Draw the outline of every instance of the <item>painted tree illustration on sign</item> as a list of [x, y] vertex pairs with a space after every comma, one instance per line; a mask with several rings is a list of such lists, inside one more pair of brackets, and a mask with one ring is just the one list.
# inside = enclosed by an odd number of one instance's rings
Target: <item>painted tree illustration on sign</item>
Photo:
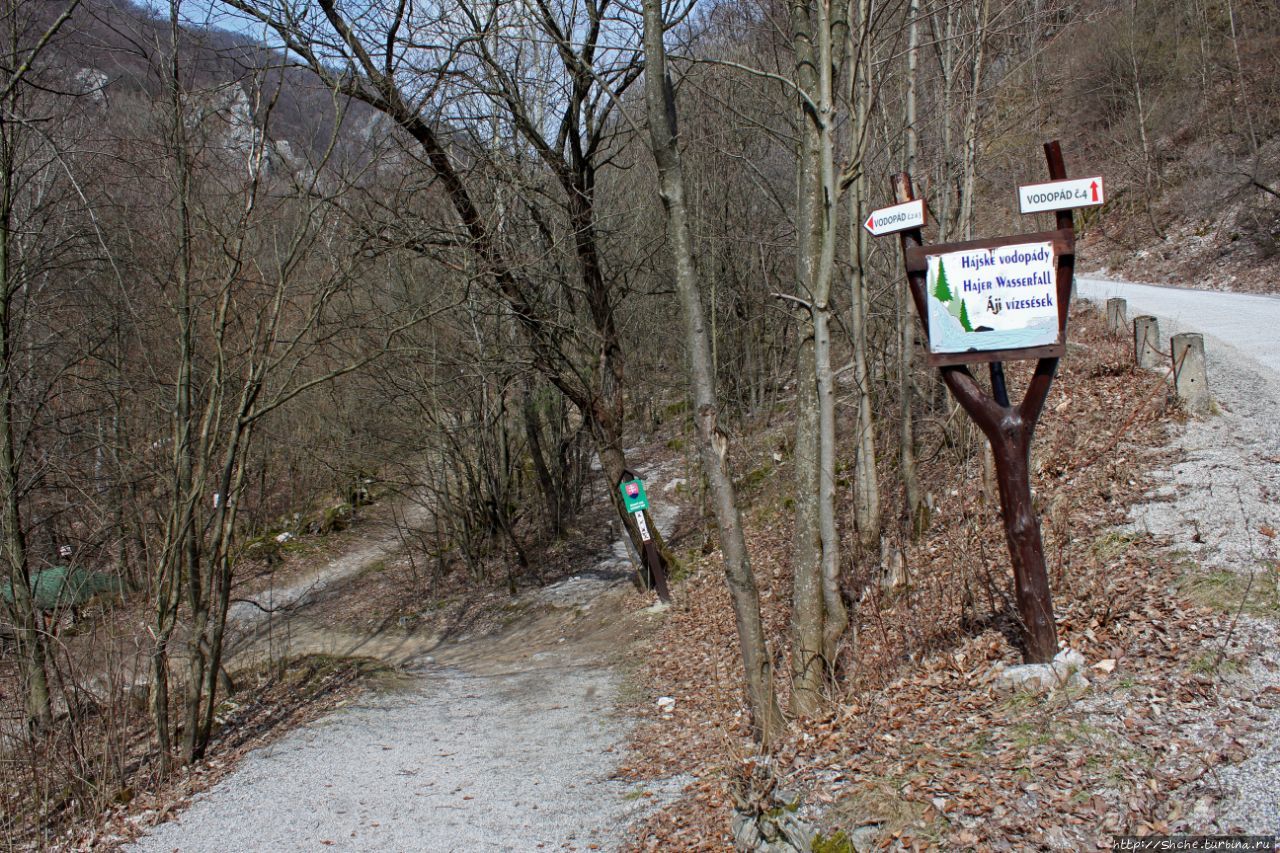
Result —
[[945, 271], [945, 264], [940, 261], [937, 282], [935, 289], [934, 296], [941, 302], [945, 304], [952, 300], [953, 296], [949, 288]]
[[972, 332], [973, 330], [967, 311], [967, 307], [964, 301], [961, 300], [959, 319], [959, 321], [966, 332]]

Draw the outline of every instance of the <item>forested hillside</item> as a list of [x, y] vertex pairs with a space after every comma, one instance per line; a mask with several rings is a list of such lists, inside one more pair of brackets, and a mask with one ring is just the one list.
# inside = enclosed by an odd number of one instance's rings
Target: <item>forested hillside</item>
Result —
[[[642, 532], [615, 487], [664, 447], [698, 471], [689, 490], [700, 515], [698, 547], [667, 545], [650, 518], [663, 571], [679, 581], [706, 555], [723, 556], [741, 655], [734, 694], [760, 745], [778, 741], [791, 720], [819, 717], [857, 668], [854, 638], [866, 635], [864, 590], [940, 533], [937, 459], [976, 460], [982, 446], [922, 358], [896, 239], [874, 240], [859, 226], [892, 199], [890, 175], [908, 171], [930, 211], [929, 239], [940, 242], [1050, 228], [1053, 214], [1018, 215], [1015, 186], [1047, 179], [1042, 142], [1060, 140], [1070, 175], [1105, 175], [1108, 203], [1077, 214], [1079, 267], [1141, 280], [1169, 276], [1205, 287], [1276, 292], [1280, 209], [1280, 9], [1270, 0], [848, 0], [616, 4], [610, 0], [383, 2], [10, 0], [0, 12], [0, 547], [4, 553], [0, 725], [5, 835], [30, 848], [90, 825], [104, 808], [210, 758], [236, 672], [228, 663], [232, 603], [295, 550], [347, 526], [366, 502], [417, 502], [423, 512], [400, 528], [424, 580], [402, 596], [425, 610], [438, 588], [523, 590], [565, 570], [565, 548], [614, 524], [642, 551]], [[768, 509], [787, 530], [785, 629], [770, 633], [740, 524], [767, 478]], [[95, 583], [41, 596], [42, 572], [71, 566]], [[666, 79], [645, 75], [662, 58]]]

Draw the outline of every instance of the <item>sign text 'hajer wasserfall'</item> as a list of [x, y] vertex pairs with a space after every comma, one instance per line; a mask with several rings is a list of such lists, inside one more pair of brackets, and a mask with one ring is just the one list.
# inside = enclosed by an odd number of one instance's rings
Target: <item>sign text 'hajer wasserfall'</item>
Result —
[[990, 248], [969, 249], [928, 256], [927, 274], [929, 352], [936, 354], [1018, 349], [1058, 344], [1061, 340], [1054, 246], [1052, 242], [1030, 242]]

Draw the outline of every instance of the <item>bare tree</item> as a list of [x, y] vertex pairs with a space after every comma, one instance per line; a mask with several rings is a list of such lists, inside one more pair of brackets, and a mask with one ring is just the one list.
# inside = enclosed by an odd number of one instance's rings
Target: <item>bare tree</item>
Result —
[[659, 190], [667, 217], [667, 238], [673, 261], [690, 362], [689, 375], [694, 404], [702, 469], [708, 481], [719, 531], [726, 580], [732, 598], [754, 728], [759, 739], [766, 746], [781, 733], [783, 721], [776, 699], [771, 661], [765, 641], [757, 588], [752, 570], [733, 483], [727, 468], [729, 439], [718, 423], [718, 401], [708, 332], [702, 306], [685, 201], [683, 172], [677, 134], [674, 90], [666, 66], [662, 0], [644, 0], [644, 40], [646, 59], [645, 90], [652, 153], [658, 168]]
[[816, 712], [827, 668], [834, 663], [836, 643], [847, 626], [847, 614], [841, 598], [839, 540], [834, 510], [835, 476], [834, 381], [831, 365], [831, 293], [835, 267], [837, 188], [834, 154], [835, 117], [834, 80], [839, 71], [847, 33], [847, 7], [827, 0], [797, 2], [789, 4], [801, 118], [797, 180], [797, 268], [803, 324], [796, 371], [797, 411], [795, 453], [796, 475], [796, 523], [794, 567], [792, 664], [794, 683], [792, 709], [800, 715]]
[[[189, 88], [180, 54], [180, 0], [173, 0], [163, 81], [168, 99], [160, 119], [168, 162], [173, 252], [154, 273], [172, 308], [169, 320], [178, 347], [173, 359], [171, 457], [164, 479], [168, 499], [163, 532], [153, 573], [152, 711], [163, 769], [170, 759], [169, 706], [170, 644], [180, 632], [186, 646], [181, 759], [186, 764], [203, 756], [211, 735], [236, 557], [235, 543], [250, 456], [261, 422], [294, 398], [356, 370], [384, 353], [402, 331], [420, 321], [425, 310], [382, 326], [356, 321], [359, 314], [333, 315], [336, 302], [348, 313], [362, 304], [351, 295], [361, 262], [358, 253], [332, 254], [323, 250], [337, 223], [338, 211], [320, 191], [325, 157], [298, 183], [272, 178], [269, 135], [257, 131], [229, 146], [213, 144], [219, 111], [196, 108], [204, 94]], [[252, 99], [237, 84], [230, 96], [247, 101], [265, 127], [270, 127], [269, 87], [249, 82]], [[378, 336], [356, 343], [341, 333], [353, 327]], [[226, 155], [239, 162], [229, 170]]]
[[[628, 468], [623, 441], [628, 419], [624, 400], [624, 358], [616, 315], [620, 294], [606, 274], [595, 214], [596, 177], [614, 132], [615, 101], [641, 74], [633, 47], [613, 44], [614, 34], [638, 29], [611, 0], [566, 7], [540, 0], [520, 9], [518, 33], [531, 29], [554, 49], [554, 57], [536, 56], [539, 66], [531, 70], [523, 46], [502, 41], [507, 4], [458, 2], [424, 9], [403, 3], [342, 4], [329, 0], [316, 4], [298, 4], [282, 0], [223, 0], [225, 5], [268, 27], [294, 57], [335, 91], [365, 103], [382, 113], [413, 140], [452, 211], [455, 224], [440, 241], [466, 253], [473, 278], [505, 303], [524, 334], [535, 367], [575, 406], [588, 426], [607, 477], [617, 483]], [[509, 208], [482, 204], [482, 187], [469, 173], [469, 165], [484, 159], [482, 147], [465, 144], [470, 131], [492, 136], [491, 121], [471, 122], [469, 111], [486, 102], [498, 108], [557, 188], [577, 281], [561, 281], [571, 312], [581, 309], [585, 323], [561, 310], [566, 305], [532, 279], [502, 241], [500, 223]], [[638, 550], [639, 531], [614, 489], [609, 496]], [[670, 558], [654, 525], [650, 524], [664, 561]]]
[[24, 321], [38, 308], [32, 296], [43, 275], [56, 261], [46, 253], [60, 236], [42, 231], [52, 203], [44, 185], [59, 170], [58, 157], [28, 122], [26, 82], [35, 64], [79, 3], [75, 0], [62, 6], [50, 23], [41, 27], [35, 4], [12, 4], [0, 20], [3, 57], [0, 61], [5, 73], [0, 78], [0, 545], [3, 549], [8, 595], [4, 607], [15, 627], [26, 695], [26, 712], [29, 723], [42, 728], [50, 724], [52, 713], [46, 661], [48, 653], [33, 593], [22, 500], [28, 486], [21, 462], [26, 439], [19, 395], [31, 361], [21, 358]]

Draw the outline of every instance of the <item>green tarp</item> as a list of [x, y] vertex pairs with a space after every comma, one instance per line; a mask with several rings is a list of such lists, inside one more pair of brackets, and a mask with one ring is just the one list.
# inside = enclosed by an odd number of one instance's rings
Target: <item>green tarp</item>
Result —
[[[56, 566], [34, 573], [31, 579], [35, 608], [45, 611], [82, 605], [96, 595], [104, 592], [117, 593], [123, 591], [123, 584], [119, 578], [107, 573], [90, 571], [79, 567]], [[13, 589], [11, 581], [5, 580], [0, 585], [0, 594], [8, 604], [13, 604]]]

